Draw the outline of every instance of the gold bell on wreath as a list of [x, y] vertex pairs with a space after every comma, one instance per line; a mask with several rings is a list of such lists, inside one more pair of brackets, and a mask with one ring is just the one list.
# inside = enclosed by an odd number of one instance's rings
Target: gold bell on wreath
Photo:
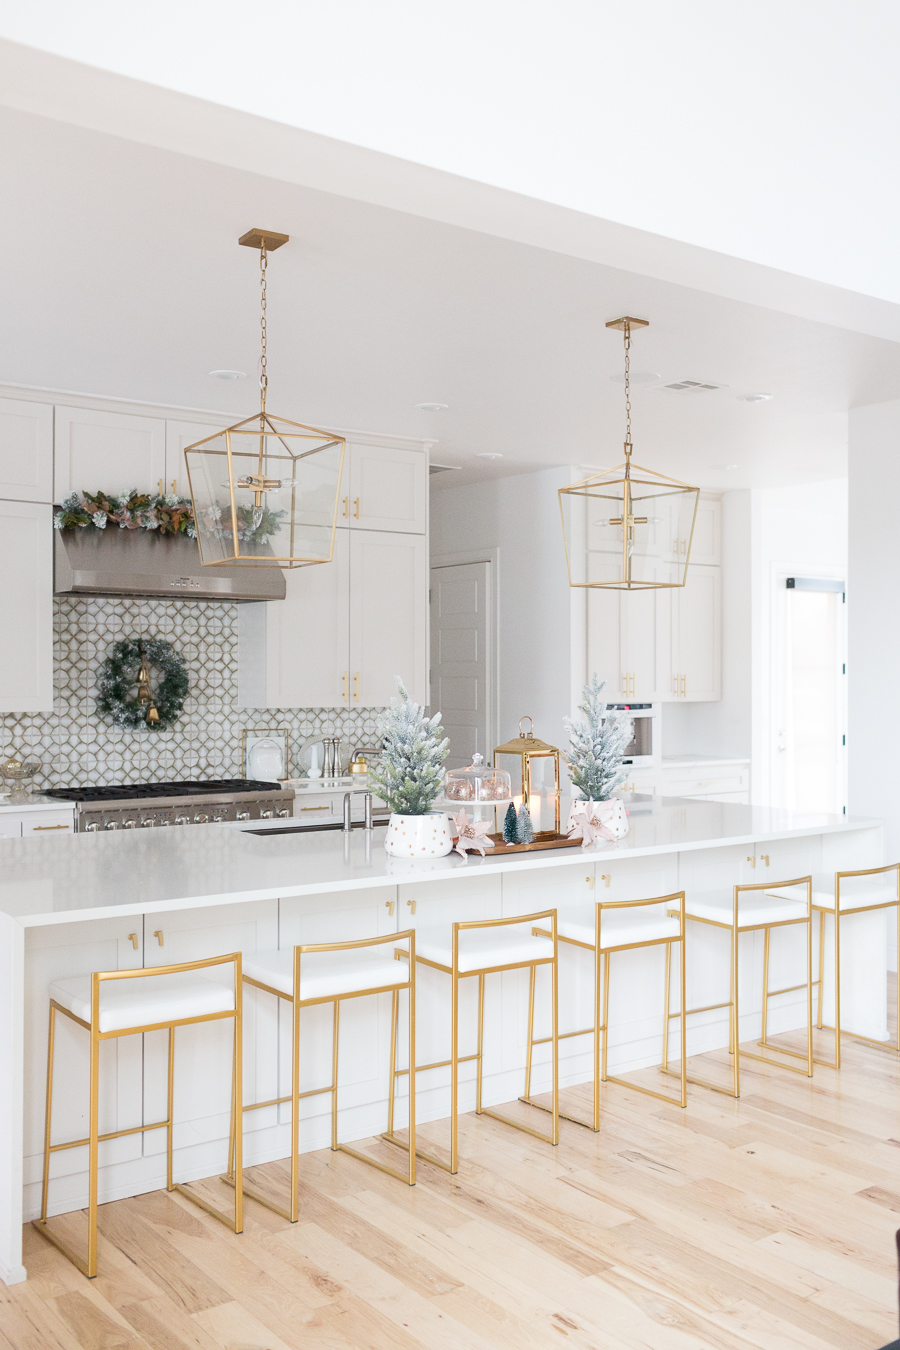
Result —
[[[503, 755], [515, 756], [520, 760], [522, 804], [531, 812], [532, 799], [535, 794], [533, 775], [534, 761], [549, 760], [553, 766], [553, 786], [550, 792], [554, 803], [554, 827], [556, 834], [560, 832], [560, 750], [534, 736], [533, 719], [529, 716], [523, 716], [519, 722], [519, 735], [494, 750], [494, 766], [499, 767], [496, 756]], [[529, 722], [529, 728], [525, 732], [523, 723]]]

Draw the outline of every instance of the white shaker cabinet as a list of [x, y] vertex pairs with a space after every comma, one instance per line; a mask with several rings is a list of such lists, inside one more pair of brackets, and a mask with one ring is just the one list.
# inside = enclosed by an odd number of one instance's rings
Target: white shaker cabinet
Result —
[[0, 589], [0, 630], [3, 634], [3, 649], [0, 658], [0, 712], [34, 712], [53, 711], [52, 653], [53, 641], [52, 574], [52, 507], [48, 504], [0, 500], [0, 575], [4, 581]]
[[661, 698], [667, 671], [670, 595], [668, 590], [652, 590], [637, 592], [589, 590], [587, 594], [587, 643], [588, 677], [595, 671], [606, 684], [604, 694], [611, 701], [651, 702]]
[[427, 528], [428, 487], [428, 461], [423, 451], [349, 443], [346, 450], [337, 525], [353, 529], [424, 534]]
[[360, 530], [350, 535], [350, 706], [386, 706], [397, 691], [395, 676], [400, 674], [413, 701], [428, 705], [428, 592], [429, 562], [426, 536]]
[[[215, 425], [205, 423], [167, 419], [165, 423], [165, 461], [164, 492], [187, 498], [190, 494], [184, 455], [184, 448], [216, 434], [221, 428]], [[154, 481], [153, 488], [157, 488], [158, 482]], [[223, 420], [221, 427], [227, 425]]]
[[428, 703], [428, 557], [426, 536], [358, 530], [336, 531], [333, 562], [285, 572], [286, 600], [242, 605], [239, 609], [239, 706], [259, 708], [335, 708], [385, 706], [396, 693], [395, 675], [402, 675], [414, 700]]
[[59, 406], [55, 410], [54, 450], [55, 454], [55, 498], [58, 503], [72, 491], [120, 493], [133, 488], [154, 492], [166, 473], [166, 425], [164, 419]]
[[0, 498], [21, 501], [51, 503], [53, 498], [53, 408], [51, 404], [0, 398]]
[[671, 674], [668, 689], [664, 688], [661, 696], [666, 701], [712, 701], [721, 699], [721, 568], [710, 566], [690, 565], [685, 586], [671, 591]]

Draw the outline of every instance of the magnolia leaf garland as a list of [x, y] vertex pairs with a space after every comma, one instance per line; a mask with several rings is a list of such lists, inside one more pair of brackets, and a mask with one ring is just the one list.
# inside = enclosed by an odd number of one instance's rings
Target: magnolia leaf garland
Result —
[[[181, 714], [189, 689], [188, 669], [184, 659], [167, 641], [149, 638], [120, 640], [113, 644], [99, 672], [96, 711], [98, 715], [109, 716], [117, 726], [127, 729], [166, 730]], [[153, 701], [159, 716], [158, 723], [146, 723], [147, 704], [139, 702], [135, 694], [141, 663], [141, 648], [149, 665], [163, 676], [153, 692]]]
[[[120, 529], [157, 531], [164, 536], [183, 535], [191, 539], [196, 539], [196, 525], [191, 500], [177, 496], [145, 493], [133, 489], [123, 494], [74, 492], [64, 499], [54, 516], [54, 527], [59, 530], [82, 528], [102, 530], [115, 525]], [[263, 543], [277, 533], [287, 513], [249, 505], [238, 505], [236, 511], [239, 541]], [[209, 528], [230, 533], [230, 513], [217, 505], [207, 509], [205, 516]]]

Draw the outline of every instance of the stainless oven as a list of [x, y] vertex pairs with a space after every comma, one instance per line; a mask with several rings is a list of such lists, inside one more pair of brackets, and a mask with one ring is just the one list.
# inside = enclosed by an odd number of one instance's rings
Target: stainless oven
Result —
[[633, 738], [624, 751], [624, 763], [631, 766], [641, 766], [658, 765], [660, 761], [660, 705], [652, 703], [632, 703], [628, 704], [609, 704], [611, 708], [627, 710], [633, 719]]

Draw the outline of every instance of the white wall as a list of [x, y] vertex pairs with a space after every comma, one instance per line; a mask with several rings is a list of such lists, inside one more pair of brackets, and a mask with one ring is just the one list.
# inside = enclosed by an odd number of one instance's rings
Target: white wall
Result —
[[357, 0], [322, 5], [306, 0], [271, 0], [259, 22], [248, 25], [245, 5], [233, 0], [156, 0], [148, 14], [123, 8], [116, 0], [32, 0], [32, 4], [4, 7], [0, 35], [126, 76], [575, 210], [894, 302], [900, 300], [900, 268], [896, 246], [900, 215], [896, 175], [883, 170], [900, 158], [900, 82], [895, 78], [900, 9], [888, 0], [828, 0], [761, 0], [725, 5], [718, 0], [648, 0], [630, 7], [607, 0], [570, 0], [563, 5], [507, 0], [395, 0], [379, 5]]
[[900, 858], [900, 674], [900, 533], [896, 508], [900, 495], [900, 401], [859, 408], [850, 412], [849, 449], [849, 574], [852, 591], [849, 615], [848, 671], [849, 691], [849, 812], [884, 819], [885, 863]]
[[533, 716], [536, 736], [562, 748], [567, 742], [562, 718], [571, 712], [572, 629], [571, 606], [557, 491], [577, 476], [574, 470], [566, 468], [496, 479], [486, 484], [433, 490], [431, 500], [430, 533], [432, 559], [473, 550], [497, 549], [499, 558], [498, 597], [499, 652], [499, 742], [516, 735], [519, 717]]

